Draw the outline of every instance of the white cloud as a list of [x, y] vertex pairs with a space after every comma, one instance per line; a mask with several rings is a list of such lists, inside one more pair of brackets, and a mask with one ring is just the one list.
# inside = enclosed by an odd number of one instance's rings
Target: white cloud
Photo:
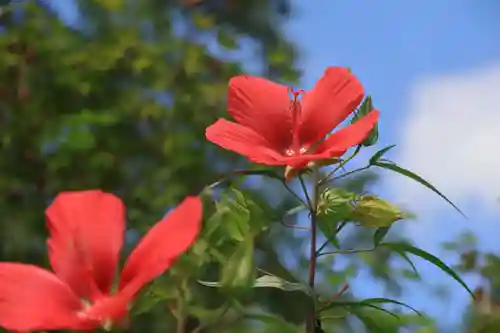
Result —
[[[489, 211], [494, 208], [499, 209], [497, 199], [500, 195], [500, 64], [477, 70], [423, 80], [417, 83], [411, 91], [407, 116], [400, 128], [396, 151], [392, 159], [427, 179], [454, 201], [466, 205], [473, 201], [477, 208]], [[393, 195], [411, 209], [416, 209], [417, 213], [433, 214], [444, 207], [442, 201], [428, 190], [402, 177], [391, 177], [386, 180]]]
[[[410, 93], [404, 121], [400, 124], [395, 141], [397, 145], [390, 158], [400, 165], [413, 171], [429, 181], [463, 209], [470, 219], [466, 220], [456, 213], [441, 199], [429, 190], [407, 178], [389, 173], [385, 173], [384, 185], [393, 201], [400, 203], [417, 214], [418, 220], [402, 222], [403, 232], [420, 247], [436, 255], [449, 264], [456, 262], [458, 256], [441, 251], [439, 244], [445, 240], [456, 240], [459, 233], [466, 228], [474, 231], [483, 250], [498, 251], [497, 231], [494, 215], [499, 215], [500, 207], [496, 200], [500, 195], [500, 63], [498, 65], [455, 74], [427, 78], [415, 83]], [[437, 311], [435, 302], [420, 304], [422, 296], [410, 294], [408, 303], [435, 313], [440, 318], [449, 318], [454, 321], [459, 320], [453, 313], [459, 315], [469, 300], [464, 291], [451, 284], [449, 276], [439, 273], [429, 265], [417, 261], [417, 270], [432, 284], [449, 285], [452, 293], [446, 304], [436, 305], [443, 310]], [[466, 282], [472, 287], [478, 282], [466, 275]]]

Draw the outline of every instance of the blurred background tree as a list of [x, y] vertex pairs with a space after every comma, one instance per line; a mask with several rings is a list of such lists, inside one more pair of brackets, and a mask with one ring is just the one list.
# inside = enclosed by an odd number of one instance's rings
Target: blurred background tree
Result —
[[[45, 244], [44, 209], [57, 192], [64, 190], [99, 188], [117, 193], [127, 203], [130, 243], [135, 241], [133, 230], [144, 231], [184, 196], [197, 193], [222, 172], [243, 166], [247, 162], [204, 143], [204, 128], [225, 113], [225, 98], [228, 78], [242, 72], [244, 60], [251, 58], [257, 67], [256, 73], [291, 83], [300, 76], [294, 65], [295, 48], [280, 32], [280, 24], [291, 13], [287, 0], [260, 1], [134, 1], [116, 0], [50, 1], [35, 1], [3, 1], [0, 19], [2, 55], [0, 59], [1, 94], [0, 129], [0, 184], [2, 221], [1, 244], [1, 259], [46, 264]], [[140, 330], [153, 332], [156, 328], [145, 321]]]
[[[225, 116], [225, 97], [229, 78], [243, 72], [261, 75], [288, 84], [296, 83], [301, 74], [295, 64], [297, 53], [295, 46], [282, 34], [282, 25], [294, 11], [287, 0], [169, 0], [68, 0], [63, 11], [59, 0], [17, 1], [3, 0], [0, 15], [0, 44], [4, 51], [0, 57], [0, 164], [1, 260], [18, 261], [47, 265], [43, 210], [58, 191], [99, 188], [117, 193], [128, 206], [128, 245], [186, 195], [197, 193], [224, 172], [249, 167], [243, 159], [204, 142], [204, 128], [218, 117]], [[307, 302], [301, 293], [284, 293], [277, 289], [259, 289], [251, 296], [238, 297], [238, 304], [249, 309], [258, 304], [266, 315], [244, 322], [236, 314], [201, 330], [200, 321], [222, 315], [221, 310], [231, 297], [209, 288], [200, 287], [192, 292], [194, 300], [205, 298], [207, 302], [191, 308], [185, 322], [186, 332], [221, 332], [231, 325], [233, 332], [277, 332], [303, 323]], [[387, 296], [401, 293], [401, 279], [418, 279], [410, 269], [394, 267], [394, 253], [378, 251], [354, 255], [325, 257], [319, 264], [319, 287], [326, 299], [331, 298], [367, 265], [369, 274], [387, 287]], [[306, 255], [291, 258], [290, 252], [308, 245], [302, 241], [305, 232], [285, 225], [297, 226], [302, 215], [296, 214], [283, 220], [269, 218], [270, 231], [255, 240], [255, 259], [261, 269], [291, 281], [305, 276]], [[149, 298], [162, 292], [152, 312], [138, 311], [131, 330], [139, 332], [162, 332], [172, 327], [175, 320], [166, 304], [171, 296], [162, 281], [153, 285]], [[275, 212], [287, 212], [298, 203], [276, 183], [245, 182], [246, 194], [271, 202], [270, 209]], [[333, 320], [325, 320], [324, 329], [333, 332], [359, 332], [363, 330], [357, 320], [332, 313]], [[366, 323], [377, 322], [384, 332], [397, 332], [401, 323], [382, 313], [364, 310], [359, 316]], [[342, 240], [345, 248], [370, 246], [373, 234], [354, 227], [348, 227]], [[377, 176], [371, 172], [347, 179], [337, 186], [361, 193], [376, 182]], [[421, 323], [414, 316], [404, 315], [406, 322]], [[342, 297], [349, 300], [354, 297], [348, 288]]]
[[288, 13], [287, 3], [280, 1], [262, 2], [259, 6], [247, 1], [138, 1], [103, 0], [68, 2], [76, 6], [76, 19], [68, 23], [50, 1], [31, 1], [13, 2], [2, 11], [0, 41], [4, 51], [0, 61], [1, 88], [1, 173], [0, 190], [3, 198], [1, 208], [3, 214], [2, 255], [12, 260], [41, 261], [40, 245], [44, 238], [42, 211], [54, 194], [61, 190], [97, 187], [116, 192], [128, 203], [131, 227], [153, 222], [185, 195], [195, 193], [224, 170], [236, 168], [244, 162], [203, 142], [205, 126], [225, 113], [224, 102], [229, 77], [241, 72], [243, 57], [258, 57], [261, 72], [291, 82], [299, 76], [293, 65], [294, 48], [278, 32], [280, 22]]

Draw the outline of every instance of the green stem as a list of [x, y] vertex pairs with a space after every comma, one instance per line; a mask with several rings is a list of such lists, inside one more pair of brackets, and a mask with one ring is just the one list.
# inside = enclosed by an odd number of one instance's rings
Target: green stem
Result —
[[[310, 200], [310, 218], [311, 236], [310, 255], [310, 259], [308, 273], [308, 283], [311, 289], [314, 290], [316, 270], [317, 257], [317, 253], [316, 249], [317, 245], [317, 210], [319, 198], [319, 180], [318, 182], [319, 170], [314, 167], [312, 175], [312, 194]], [[307, 318], [306, 325], [306, 333], [314, 333], [315, 329], [316, 321], [316, 317], [315, 300], [313, 300], [311, 308]], [[306, 190], [305, 195], [309, 198]]]
[[330, 179], [324, 182], [329, 182], [333, 180], [338, 180], [346, 177], [352, 174], [363, 171], [368, 170], [371, 166], [372, 165], [367, 165], [367, 166], [359, 168], [352, 170], [334, 178], [335, 179]]
[[358, 154], [361, 149], [361, 145], [358, 145], [353, 153], [349, 155], [346, 159], [342, 160], [337, 167], [336, 167], [326, 175], [323, 179], [319, 181], [319, 185], [321, 185], [325, 183], [329, 180], [330, 180], [330, 177], [334, 175], [336, 171], [337, 171], [342, 168], [352, 159]]
[[183, 280], [181, 284], [177, 298], [177, 324], [176, 333], [185, 333], [186, 321], [186, 313], [185, 308], [184, 293], [186, 289], [187, 285], [187, 280]]
[[362, 253], [367, 252], [371, 252], [375, 250], [375, 248], [370, 248], [372, 249], [344, 249], [320, 253], [318, 253], [318, 257], [327, 255], [346, 254]]
[[[305, 182], [302, 176], [299, 175], [298, 177], [304, 194], [306, 198], [307, 204], [312, 214], [313, 207], [312, 206], [313, 204], [311, 199], [309, 196]], [[313, 169], [313, 173], [315, 173], [318, 171], [314, 170]], [[317, 177], [317, 176], [315, 177], [313, 174], [313, 178], [318, 178]], [[315, 186], [314, 184], [313, 186]]]

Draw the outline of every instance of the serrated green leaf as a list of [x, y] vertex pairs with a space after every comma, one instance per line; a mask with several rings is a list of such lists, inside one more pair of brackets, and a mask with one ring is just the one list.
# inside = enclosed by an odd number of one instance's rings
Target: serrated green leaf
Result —
[[470, 295], [474, 298], [474, 295], [472, 291], [460, 277], [448, 266], [438, 258], [431, 254], [423, 250], [406, 243], [388, 243], [380, 243], [379, 246], [384, 246], [396, 251], [408, 252], [409, 253], [417, 256], [433, 264], [451, 277], [465, 288]]
[[254, 284], [255, 269], [254, 260], [254, 244], [253, 239], [249, 234], [245, 239], [231, 256], [226, 264], [222, 267], [221, 278], [221, 284], [230, 288], [248, 288]]
[[442, 193], [438, 190], [431, 184], [416, 174], [408, 170], [398, 166], [394, 163], [390, 163], [377, 161], [371, 164], [376, 166], [396, 172], [409, 178], [423, 185], [437, 194], [447, 202], [464, 217], [467, 218], [465, 214], [451, 201]]
[[244, 241], [245, 237], [249, 233], [250, 213], [245, 207], [243, 207], [234, 201], [233, 199], [228, 199], [226, 195], [221, 201], [216, 203], [216, 207], [217, 211], [221, 213], [220, 217], [221, 223], [224, 227], [231, 238], [240, 242]]
[[269, 228], [270, 224], [275, 218], [276, 213], [272, 207], [264, 200], [260, 196], [253, 193], [249, 190], [239, 190], [232, 187], [231, 191], [234, 195], [237, 203], [248, 211], [250, 215], [249, 230], [252, 234], [256, 236], [261, 232]]

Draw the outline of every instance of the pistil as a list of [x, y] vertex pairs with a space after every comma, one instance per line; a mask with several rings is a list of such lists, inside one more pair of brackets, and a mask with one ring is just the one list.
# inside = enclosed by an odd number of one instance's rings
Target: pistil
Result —
[[303, 90], [296, 90], [290, 87], [288, 90], [289, 93], [292, 94], [292, 99], [289, 107], [292, 114], [292, 141], [291, 146], [285, 151], [285, 155], [292, 156], [305, 153], [307, 150], [301, 146], [299, 135], [301, 110], [301, 105], [299, 97], [306, 92]]

